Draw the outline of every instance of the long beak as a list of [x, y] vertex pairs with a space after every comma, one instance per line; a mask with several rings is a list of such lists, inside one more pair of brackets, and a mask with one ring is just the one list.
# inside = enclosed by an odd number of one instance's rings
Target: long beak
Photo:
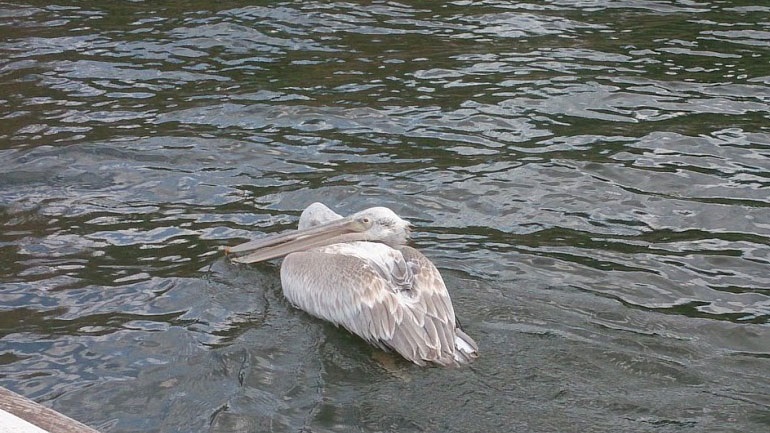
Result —
[[225, 254], [236, 256], [231, 259], [239, 263], [254, 263], [284, 256], [294, 252], [301, 251], [332, 244], [364, 239], [362, 232], [366, 229], [360, 222], [349, 218], [344, 218], [303, 230], [292, 231], [248, 242], [229, 248], [225, 248]]

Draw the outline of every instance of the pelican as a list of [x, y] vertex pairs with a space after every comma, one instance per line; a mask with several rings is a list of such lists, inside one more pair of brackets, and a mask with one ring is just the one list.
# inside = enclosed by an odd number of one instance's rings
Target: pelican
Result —
[[285, 256], [280, 270], [283, 295], [295, 306], [314, 316], [341, 326], [381, 349], [395, 351], [408, 360], [421, 366], [432, 364], [451, 366], [466, 364], [478, 356], [476, 342], [458, 326], [450, 297], [443, 280], [434, 264], [417, 250], [406, 245], [411, 225], [387, 207], [372, 207], [344, 218], [321, 203], [313, 203], [302, 212], [297, 230], [249, 242], [224, 250], [236, 263], [254, 263]]

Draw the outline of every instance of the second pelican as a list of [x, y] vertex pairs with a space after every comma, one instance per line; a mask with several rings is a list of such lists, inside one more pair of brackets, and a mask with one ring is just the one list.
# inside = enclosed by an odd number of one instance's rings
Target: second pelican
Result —
[[225, 250], [235, 262], [252, 263], [285, 256], [281, 269], [281, 279], [284, 295], [291, 303], [312, 315], [342, 326], [375, 346], [395, 351], [408, 360], [420, 365], [433, 363], [444, 366], [466, 364], [478, 356], [476, 342], [458, 327], [450, 297], [442, 278], [435, 266], [420, 252], [406, 245], [411, 225], [386, 207], [373, 207], [344, 218], [320, 203], [313, 203], [301, 214], [298, 230], [249, 242]]

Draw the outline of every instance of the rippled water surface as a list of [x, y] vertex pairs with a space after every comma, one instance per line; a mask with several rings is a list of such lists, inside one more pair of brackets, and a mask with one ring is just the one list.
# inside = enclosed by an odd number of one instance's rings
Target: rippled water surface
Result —
[[[490, 2], [3, 2], [0, 9], [0, 384], [106, 432], [468, 432], [472, 431], [719, 432], [767, 431], [770, 419], [770, 6], [758, 1], [584, 1]], [[442, 271], [461, 321], [481, 347], [481, 357], [467, 369], [420, 368], [381, 354], [349, 334], [292, 308], [282, 297], [277, 263], [235, 267], [222, 257], [218, 247], [293, 228], [303, 207], [321, 200], [342, 213], [385, 204], [415, 224], [414, 242]]]

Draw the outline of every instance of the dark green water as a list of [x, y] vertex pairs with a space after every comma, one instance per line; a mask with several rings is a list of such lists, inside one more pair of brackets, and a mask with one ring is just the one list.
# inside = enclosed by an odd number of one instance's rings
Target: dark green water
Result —
[[[760, 432], [770, 428], [770, 6], [758, 1], [608, 1], [522, 2], [121, 2], [0, 2], [0, 384], [106, 432]], [[363, 342], [288, 305], [282, 298], [277, 263], [234, 267], [223, 258], [218, 247], [295, 227], [301, 209], [318, 200], [345, 214], [374, 205], [386, 205], [415, 224], [414, 243], [440, 267], [466, 331], [478, 341], [482, 356], [467, 369], [420, 368], [398, 361], [388, 368]]]

